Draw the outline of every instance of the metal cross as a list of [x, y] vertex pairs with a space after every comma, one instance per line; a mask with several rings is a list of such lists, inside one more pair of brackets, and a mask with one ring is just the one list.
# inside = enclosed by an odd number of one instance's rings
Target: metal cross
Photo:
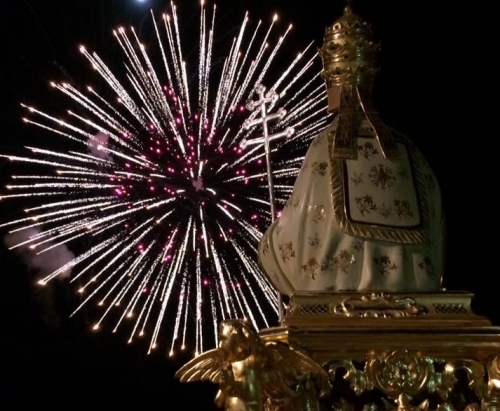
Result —
[[[269, 195], [271, 210], [271, 221], [275, 222], [275, 205], [274, 188], [270, 154], [270, 141], [285, 137], [289, 138], [296, 132], [291, 126], [281, 132], [273, 134], [269, 134], [268, 127], [268, 122], [274, 120], [283, 118], [286, 114], [286, 110], [282, 108], [276, 113], [267, 115], [266, 104], [271, 103], [275, 103], [279, 98], [278, 94], [272, 90], [265, 94], [266, 88], [260, 84], [256, 88], [259, 98], [258, 100], [249, 102], [246, 107], [250, 112], [260, 107], [261, 116], [254, 119], [245, 121], [243, 127], [247, 130], [256, 125], [262, 124], [263, 136], [248, 140], [244, 139], [239, 145], [243, 149], [250, 145], [264, 144], [266, 163], [269, 191]], [[282, 295], [278, 292], [279, 319], [281, 323], [283, 317]]]

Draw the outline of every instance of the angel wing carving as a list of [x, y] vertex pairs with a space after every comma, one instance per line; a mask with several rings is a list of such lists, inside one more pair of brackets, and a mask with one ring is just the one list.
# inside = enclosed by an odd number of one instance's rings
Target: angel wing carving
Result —
[[[268, 396], [276, 395], [279, 393], [296, 396], [300, 392], [308, 388], [306, 385], [314, 383], [318, 392], [318, 396], [322, 397], [328, 394], [331, 388], [328, 375], [321, 365], [316, 362], [303, 352], [291, 348], [286, 344], [278, 342], [266, 343], [266, 349], [270, 358], [269, 365], [269, 369], [266, 373], [266, 380], [265, 389]], [[295, 393], [289, 391], [293, 388]]]
[[228, 364], [225, 364], [225, 356], [223, 350], [218, 348], [216, 348], [205, 352], [195, 357], [184, 365], [175, 373], [175, 377], [179, 379], [182, 382], [209, 381], [216, 384], [223, 382], [223, 373]]
[[263, 342], [258, 333], [248, 322], [241, 320], [225, 320], [220, 325], [218, 348], [210, 350], [192, 359], [177, 371], [175, 375], [181, 382], [209, 381], [220, 386], [214, 403], [219, 407], [225, 406], [226, 411], [277, 411], [319, 410], [318, 398], [327, 394], [330, 389], [328, 375], [322, 367], [304, 353], [294, 349], [281, 342]]

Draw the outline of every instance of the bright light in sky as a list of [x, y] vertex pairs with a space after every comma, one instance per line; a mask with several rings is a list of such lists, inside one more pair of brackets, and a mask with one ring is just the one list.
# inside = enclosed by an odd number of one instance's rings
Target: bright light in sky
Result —
[[[84, 94], [68, 83], [52, 83], [53, 87], [74, 102], [67, 121], [23, 104], [30, 116], [24, 120], [72, 140], [71, 151], [60, 152], [52, 149], [28, 147], [28, 157], [0, 154], [0, 158], [52, 166], [55, 170], [44, 174], [13, 176], [17, 183], [7, 186], [8, 194], [0, 190], [0, 200], [11, 198], [40, 198], [40, 203], [27, 210], [32, 215], [0, 224], [25, 233], [13, 246], [37, 247], [37, 256], [58, 245], [60, 249], [73, 240], [87, 238], [63, 263], [45, 273], [41, 285], [69, 271], [82, 299], [72, 314], [76, 314], [87, 302], [96, 301], [99, 315], [93, 330], [104, 328], [104, 320], [117, 313], [114, 330], [128, 319], [130, 328], [129, 340], [149, 332], [149, 350], [154, 349], [164, 328], [171, 351], [191, 345], [197, 353], [213, 347], [217, 340], [217, 324], [224, 318], [248, 318], [258, 329], [267, 328], [278, 313], [275, 290], [262, 274], [255, 258], [258, 241], [271, 221], [263, 144], [247, 150], [240, 149], [241, 140], [259, 140], [262, 132], [258, 122], [247, 129], [241, 125], [254, 114], [244, 106], [253, 97], [259, 84], [264, 84], [280, 95], [290, 95], [283, 105], [287, 114], [272, 125], [272, 133], [294, 126], [299, 132], [272, 147], [276, 153], [287, 153], [272, 162], [277, 204], [284, 207], [312, 137], [330, 121], [326, 112], [326, 89], [312, 61], [320, 63], [310, 43], [301, 55], [287, 64], [284, 73], [271, 64], [290, 28], [280, 33], [274, 28], [275, 18], [263, 32], [243, 18], [235, 42], [222, 49], [215, 49], [215, 13], [200, 7], [198, 53], [192, 53], [194, 73], [188, 75], [174, 3], [170, 17], [164, 16], [164, 37], [159, 32], [149, 41], [159, 53], [148, 55], [134, 31], [121, 27], [113, 32], [125, 54], [126, 73], [115, 75], [97, 54], [81, 46], [80, 50], [98, 74], [96, 84]], [[98, 93], [100, 84], [111, 86], [111, 98], [107, 100]], [[224, 64], [213, 64], [212, 56], [223, 55]], [[187, 81], [197, 75], [197, 82]]]

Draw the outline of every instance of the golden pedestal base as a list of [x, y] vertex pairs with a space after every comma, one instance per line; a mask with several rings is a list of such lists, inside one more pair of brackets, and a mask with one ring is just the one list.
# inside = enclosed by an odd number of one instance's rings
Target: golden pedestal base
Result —
[[487, 318], [475, 315], [471, 309], [472, 294], [460, 292], [416, 293], [347, 293], [297, 293], [291, 297], [288, 311], [280, 327], [265, 329], [259, 333], [264, 342], [286, 342], [291, 349], [302, 351], [324, 368], [328, 374], [332, 389], [328, 397], [321, 400], [321, 409], [363, 410], [392, 409], [410, 410], [417, 409], [455, 410], [468, 409], [500, 410], [500, 327], [494, 327]]

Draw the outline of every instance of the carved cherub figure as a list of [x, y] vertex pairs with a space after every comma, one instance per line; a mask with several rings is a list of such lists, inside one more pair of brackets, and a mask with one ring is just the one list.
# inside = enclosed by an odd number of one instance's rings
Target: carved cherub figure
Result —
[[257, 332], [248, 322], [241, 320], [226, 320], [220, 323], [218, 347], [205, 352], [191, 360], [178, 370], [175, 375], [181, 382], [208, 381], [220, 385], [214, 404], [229, 411], [292, 411], [305, 409], [312, 410], [319, 409], [318, 399], [328, 393], [330, 389], [327, 373], [322, 367], [305, 354], [279, 342], [263, 342]]

